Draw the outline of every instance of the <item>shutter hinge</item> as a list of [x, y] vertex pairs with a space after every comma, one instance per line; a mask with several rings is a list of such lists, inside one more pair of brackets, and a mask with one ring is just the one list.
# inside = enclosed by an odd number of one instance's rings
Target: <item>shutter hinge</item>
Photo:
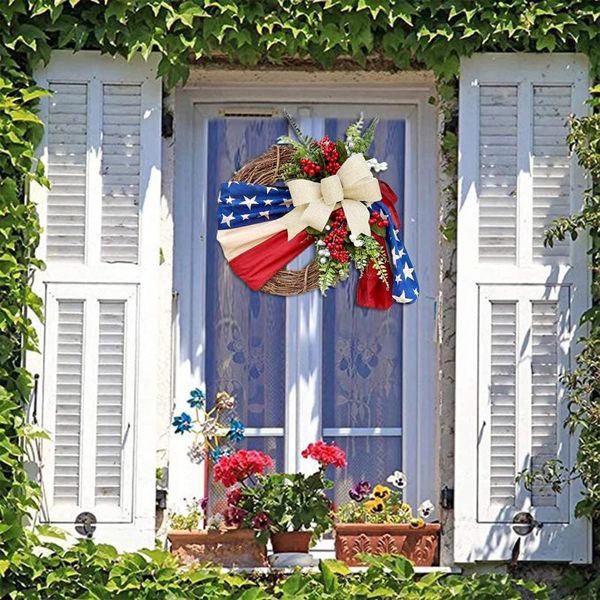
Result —
[[445, 484], [441, 490], [440, 495], [440, 504], [442, 509], [447, 510], [454, 510], [454, 489], [450, 488]]

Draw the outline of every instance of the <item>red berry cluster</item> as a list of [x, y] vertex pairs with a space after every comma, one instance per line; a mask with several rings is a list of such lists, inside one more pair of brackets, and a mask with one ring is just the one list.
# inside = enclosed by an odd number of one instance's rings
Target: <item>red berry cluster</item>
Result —
[[300, 159], [300, 164], [303, 170], [309, 177], [313, 177], [321, 171], [321, 167], [314, 162], [308, 159]]
[[333, 213], [331, 223], [330, 222], [331, 229], [325, 237], [324, 240], [331, 257], [335, 260], [341, 263], [347, 263], [350, 257], [348, 252], [344, 247], [344, 242], [348, 232], [345, 216], [342, 210], [339, 209]]
[[324, 136], [319, 143], [320, 148], [324, 156], [326, 165], [325, 165], [327, 172], [331, 175], [336, 174], [342, 165], [339, 162], [339, 154], [337, 150], [336, 143], [330, 140], [328, 136]]
[[369, 220], [369, 224], [372, 225], [383, 228], [387, 227], [389, 222], [387, 218], [381, 216], [379, 212], [374, 212], [373, 214], [372, 212]]

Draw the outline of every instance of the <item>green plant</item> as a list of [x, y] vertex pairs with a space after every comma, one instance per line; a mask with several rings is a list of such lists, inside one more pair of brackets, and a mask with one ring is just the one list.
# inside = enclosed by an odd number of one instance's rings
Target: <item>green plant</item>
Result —
[[350, 501], [340, 506], [336, 513], [336, 521], [343, 523], [374, 523], [407, 524], [415, 528], [423, 527], [426, 519], [430, 517], [434, 509], [433, 504], [428, 500], [424, 501], [417, 509], [417, 516], [413, 515], [413, 511], [410, 505], [403, 501], [403, 493], [407, 483], [406, 477], [401, 471], [396, 471], [386, 479], [396, 490], [379, 483], [373, 487], [366, 481], [358, 481], [349, 491]]
[[201, 528], [201, 522], [205, 514], [206, 502], [204, 499], [199, 501], [196, 497], [187, 502], [185, 513], [169, 513], [169, 523], [171, 529], [180, 530], [195, 530]]
[[324, 472], [320, 470], [310, 475], [300, 473], [292, 474], [274, 473], [258, 477], [256, 485], [242, 489], [237, 507], [245, 512], [244, 525], [256, 529], [259, 541], [266, 543], [270, 533], [290, 531], [313, 531], [313, 543], [332, 527], [333, 520], [331, 501], [327, 498], [325, 491], [333, 487], [332, 482], [324, 477]]
[[265, 544], [271, 532], [312, 530], [314, 542], [332, 525], [332, 504], [325, 492], [333, 487], [333, 483], [325, 477], [328, 466], [343, 467], [347, 465], [344, 451], [335, 445], [319, 441], [311, 444], [302, 453], [303, 458], [310, 458], [318, 462], [320, 468], [312, 474], [286, 474], [276, 473], [264, 474], [264, 470], [273, 466], [272, 458], [262, 452], [241, 450], [232, 455], [221, 458], [214, 467], [213, 474], [215, 479], [227, 487], [227, 507], [223, 514], [225, 523], [230, 526], [243, 526], [254, 529], [258, 540]]
[[[236, 574], [204, 566], [183, 569], [176, 559], [166, 551], [147, 550], [135, 553], [118, 553], [113, 547], [84, 540], [64, 551], [36, 558], [35, 568], [27, 578], [20, 577], [19, 565], [13, 564], [0, 580], [0, 595], [4, 598], [59, 600], [87, 599], [100, 600], [231, 600], [254, 600], [279, 598], [283, 600], [364, 600], [376, 598], [443, 600], [450, 598], [492, 600], [546, 600], [549, 596], [546, 586], [498, 574], [483, 574], [470, 577], [433, 573], [420, 577], [416, 575], [410, 562], [401, 557], [364, 557], [370, 566], [362, 573], [351, 573], [346, 565], [335, 561], [322, 561], [316, 573], [298, 572], [288, 575]], [[571, 599], [589, 599], [583, 593], [594, 588], [582, 588], [583, 595], [570, 595]]]

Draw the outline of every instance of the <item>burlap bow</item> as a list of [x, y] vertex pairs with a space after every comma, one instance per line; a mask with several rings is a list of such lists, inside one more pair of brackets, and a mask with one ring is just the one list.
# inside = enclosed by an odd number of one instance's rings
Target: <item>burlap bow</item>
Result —
[[350, 156], [342, 165], [337, 174], [324, 178], [319, 182], [297, 179], [286, 182], [295, 208], [282, 219], [287, 229], [289, 240], [308, 227], [323, 231], [332, 212], [341, 206], [345, 214], [350, 232], [356, 236], [363, 234], [371, 236], [368, 205], [382, 199], [378, 181], [372, 175], [370, 169], [363, 155], [357, 153]]

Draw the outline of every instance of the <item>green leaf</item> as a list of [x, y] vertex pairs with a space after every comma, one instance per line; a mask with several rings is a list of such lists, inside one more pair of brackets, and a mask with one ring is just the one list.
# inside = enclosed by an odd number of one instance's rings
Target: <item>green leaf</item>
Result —
[[325, 561], [319, 561], [319, 569], [321, 576], [321, 581], [323, 585], [325, 593], [330, 594], [335, 592], [339, 588], [339, 583], [335, 575], [331, 569]]

